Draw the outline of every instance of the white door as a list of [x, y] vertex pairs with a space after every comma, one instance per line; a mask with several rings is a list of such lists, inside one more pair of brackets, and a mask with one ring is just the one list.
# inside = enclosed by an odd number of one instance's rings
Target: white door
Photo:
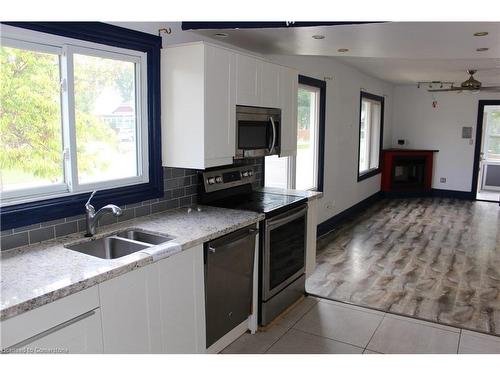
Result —
[[500, 106], [485, 106], [483, 117], [484, 118], [483, 125], [483, 138], [480, 162], [480, 190], [500, 191]]
[[123, 275], [107, 281], [99, 285], [102, 319], [104, 353], [161, 353], [161, 336], [158, 282], [158, 275], [153, 264], [129, 272]]
[[161, 317], [161, 326], [163, 342], [163, 352], [171, 354], [176, 353], [180, 354], [199, 353], [205, 353], [205, 310], [203, 245], [198, 245], [155, 263], [159, 274]]
[[261, 106], [261, 101], [260, 92], [261, 84], [260, 80], [262, 67], [262, 61], [246, 55], [236, 54], [237, 66], [236, 105]]
[[280, 108], [279, 95], [279, 72], [281, 68], [279, 65], [274, 64], [266, 62], [262, 62], [261, 87], [261, 104], [263, 107], [276, 108]]
[[204, 105], [205, 109], [205, 168], [216, 166], [230, 162], [235, 154], [235, 117], [236, 113], [235, 104], [236, 76], [236, 57], [234, 53], [228, 50], [206, 45], [205, 60], [205, 101]]

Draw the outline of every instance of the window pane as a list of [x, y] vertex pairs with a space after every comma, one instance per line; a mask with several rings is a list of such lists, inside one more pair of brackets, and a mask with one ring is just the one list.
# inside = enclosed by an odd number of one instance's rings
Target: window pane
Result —
[[269, 156], [265, 158], [265, 186], [270, 187], [281, 188], [288, 189], [288, 157]]
[[61, 108], [59, 55], [2, 46], [0, 50], [1, 55], [0, 66], [1, 70], [0, 77], [0, 99], [1, 107], [0, 128], [1, 132], [0, 147], [1, 190], [5, 192], [31, 188], [48, 187], [64, 182], [64, 172], [62, 152]]
[[487, 117], [489, 133], [488, 136], [488, 148], [487, 152], [486, 159], [492, 161], [500, 161], [500, 111], [494, 111]]
[[296, 172], [296, 181], [295, 188], [302, 190], [312, 189], [316, 187], [316, 157], [317, 153], [316, 146], [316, 141], [318, 122], [317, 116], [318, 94], [316, 91], [301, 87], [298, 91], [298, 118], [297, 141]]
[[369, 121], [369, 110], [370, 102], [363, 100], [362, 103], [360, 125], [360, 133], [359, 166], [359, 172], [364, 172], [368, 170], [368, 165], [369, 157], [368, 159], [369, 151], [368, 147], [369, 143], [368, 141]]
[[380, 136], [380, 132], [381, 106], [379, 102], [371, 102], [370, 107], [371, 111], [370, 116], [371, 117], [369, 135], [370, 133], [370, 157], [369, 168], [374, 169], [378, 168], [379, 164], [379, 152]]
[[137, 135], [136, 108], [135, 63], [112, 59], [74, 54], [75, 111], [78, 173], [78, 179], [81, 184], [138, 176]]

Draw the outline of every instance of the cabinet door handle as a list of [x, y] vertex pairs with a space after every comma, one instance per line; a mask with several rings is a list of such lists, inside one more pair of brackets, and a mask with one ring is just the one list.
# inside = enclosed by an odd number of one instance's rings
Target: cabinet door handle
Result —
[[36, 335], [22, 341], [4, 350], [7, 352], [29, 345], [31, 343], [49, 335], [62, 329], [77, 322], [82, 320], [95, 314], [95, 310], [90, 310], [92, 311], [87, 312], [69, 320], [53, 327]]

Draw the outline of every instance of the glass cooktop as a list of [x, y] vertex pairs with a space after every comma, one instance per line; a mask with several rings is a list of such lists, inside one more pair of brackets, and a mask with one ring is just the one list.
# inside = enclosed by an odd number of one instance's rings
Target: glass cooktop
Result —
[[293, 205], [307, 202], [307, 198], [295, 196], [261, 192], [252, 192], [250, 193], [228, 197], [209, 203], [211, 205], [225, 208], [229, 208], [243, 210], [247, 210], [266, 214]]

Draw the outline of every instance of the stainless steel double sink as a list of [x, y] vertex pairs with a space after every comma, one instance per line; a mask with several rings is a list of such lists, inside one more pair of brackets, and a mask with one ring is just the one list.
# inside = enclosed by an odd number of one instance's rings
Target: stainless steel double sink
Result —
[[141, 230], [133, 229], [128, 229], [108, 236], [74, 244], [66, 244], [65, 248], [92, 256], [104, 259], [116, 259], [156, 245], [171, 241], [173, 237], [166, 235], [161, 235], [149, 233]]

